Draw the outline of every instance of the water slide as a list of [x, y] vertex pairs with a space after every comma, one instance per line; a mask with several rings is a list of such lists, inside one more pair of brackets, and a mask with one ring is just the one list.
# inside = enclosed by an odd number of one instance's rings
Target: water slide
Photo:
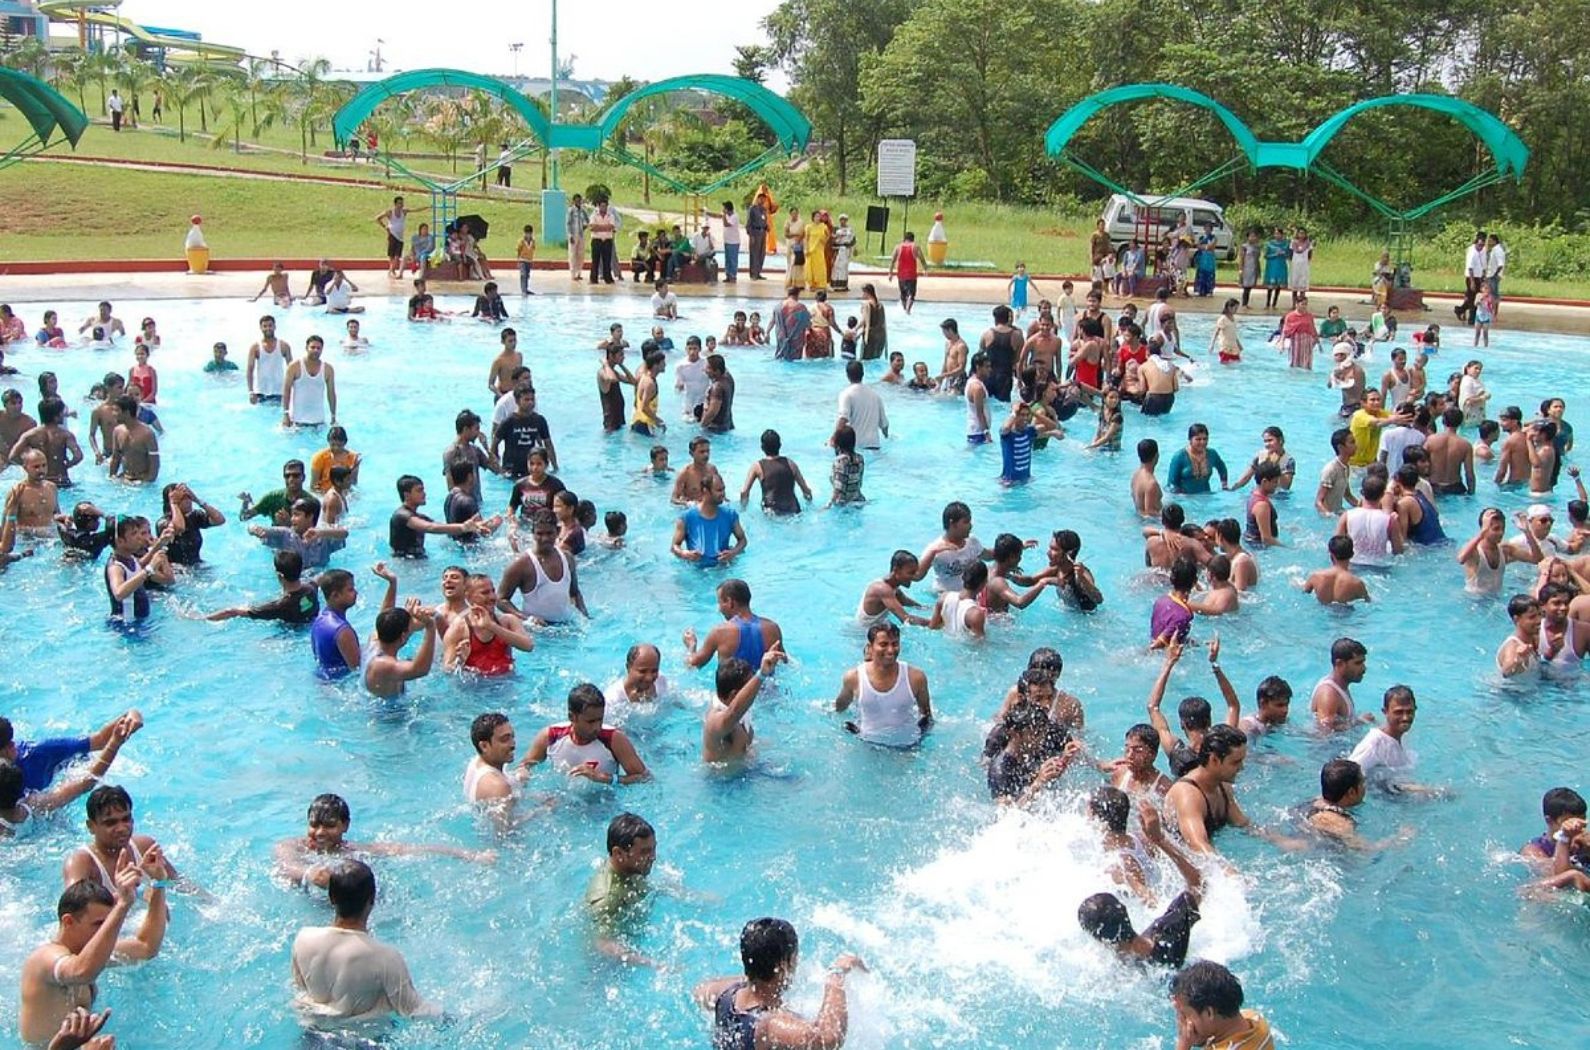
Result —
[[233, 65], [246, 57], [245, 49], [201, 41], [198, 34], [143, 26], [115, 14], [114, 9], [120, 6], [121, 0], [43, 0], [38, 5], [38, 11], [52, 21], [80, 27], [87, 25], [97, 26], [107, 31], [116, 31], [147, 49], [164, 51], [171, 62], [210, 62]]

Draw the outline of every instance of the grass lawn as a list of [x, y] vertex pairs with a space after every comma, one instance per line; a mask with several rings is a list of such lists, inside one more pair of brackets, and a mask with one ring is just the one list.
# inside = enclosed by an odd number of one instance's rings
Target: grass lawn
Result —
[[[389, 200], [392, 191], [34, 163], [25, 163], [0, 173], [0, 205], [9, 222], [2, 256], [14, 260], [176, 257], [190, 213], [204, 213], [211, 247], [219, 258], [291, 256], [377, 257], [382, 243], [371, 219]], [[1009, 272], [1020, 258], [1034, 274], [1086, 274], [1091, 216], [1065, 215], [1040, 209], [984, 203], [915, 201], [910, 208], [910, 225], [924, 242], [935, 210], [945, 210], [951, 260], [991, 262], [996, 272]], [[88, 155], [279, 173], [304, 173], [383, 179], [380, 165], [349, 165], [322, 157], [330, 139], [322, 134], [306, 165], [298, 155], [298, 129], [274, 126], [262, 134], [264, 145], [287, 152], [247, 149], [239, 155], [191, 132], [183, 143], [169, 124], [116, 133], [97, 123], [83, 137], [77, 152]], [[493, 258], [507, 256], [520, 225], [539, 222], [540, 161], [532, 157], [515, 166], [516, 183], [533, 194], [506, 200], [495, 193], [460, 200], [460, 208], [485, 215], [497, 233], [486, 244]], [[1364, 287], [1382, 245], [1372, 236], [1322, 238], [1312, 266], [1315, 284]], [[641, 207], [641, 174], [625, 167], [594, 164], [565, 155], [563, 186], [572, 193], [598, 181], [610, 185], [620, 209]], [[1461, 261], [1415, 250], [1416, 279], [1430, 291], [1462, 291]], [[1544, 281], [1510, 277], [1507, 291], [1522, 296], [1590, 298], [1590, 281]], [[848, 213], [859, 230], [874, 199], [862, 196], [810, 198], [781, 196], [781, 204]], [[651, 209], [678, 213], [686, 206], [683, 197], [659, 190], [652, 194]], [[446, 160], [431, 158], [411, 162], [414, 169], [445, 177], [452, 175]], [[889, 249], [903, 233], [904, 202], [893, 201]], [[861, 257], [870, 260], [880, 254], [876, 234], [868, 236]], [[410, 201], [424, 208], [425, 192], [409, 184]], [[1221, 280], [1234, 280], [1234, 266], [1222, 263]], [[777, 167], [767, 170], [776, 192], [780, 181]], [[631, 225], [620, 253], [627, 255]]]

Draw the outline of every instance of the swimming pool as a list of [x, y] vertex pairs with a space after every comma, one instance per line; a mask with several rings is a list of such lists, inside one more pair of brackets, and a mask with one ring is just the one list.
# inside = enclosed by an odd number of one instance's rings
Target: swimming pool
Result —
[[[63, 566], [49, 549], [4, 575], [5, 710], [28, 736], [94, 724], [135, 703], [149, 719], [109, 778], [133, 792], [139, 822], [219, 903], [179, 902], [165, 949], [154, 964], [106, 974], [100, 992], [126, 1045], [147, 1048], [293, 1045], [287, 948], [299, 926], [325, 922], [325, 905], [270, 882], [271, 845], [301, 832], [308, 799], [335, 790], [353, 806], [352, 837], [484, 846], [492, 839], [460, 799], [471, 717], [498, 708], [514, 717], [522, 751], [539, 727], [561, 719], [569, 685], [617, 677], [629, 644], [654, 640], [685, 700], [628, 726], [656, 781], [572, 798], [509, 841], [492, 869], [441, 859], [381, 860], [374, 933], [404, 951], [420, 990], [449, 1009], [451, 1025], [409, 1024], [389, 1039], [393, 1047], [704, 1047], [708, 1024], [687, 999], [695, 980], [736, 972], [739, 926], [762, 913], [790, 917], [804, 938], [797, 1003], [814, 1007], [824, 966], [837, 950], [857, 950], [875, 974], [852, 982], [850, 1047], [1171, 1047], [1175, 1033], [1161, 975], [1124, 972], [1076, 927], [1076, 903], [1107, 884], [1075, 796], [1053, 817], [994, 813], [976, 759], [988, 718], [1034, 645], [1055, 644], [1067, 657], [1063, 684], [1086, 702], [1090, 746], [1115, 756], [1159, 665], [1142, 650], [1155, 584], [1145, 580], [1127, 482], [1135, 456], [1085, 453], [1070, 439], [1036, 456], [1032, 486], [1000, 489], [997, 448], [965, 449], [962, 405], [886, 390], [894, 440], [867, 463], [865, 507], [774, 521], [748, 511], [749, 549], [735, 571], [752, 585], [756, 610], [781, 622], [794, 661], [755, 705], [759, 757], [743, 777], [705, 773], [696, 758], [711, 673], [683, 669], [679, 633], [717, 621], [712, 586], [723, 577], [670, 559], [667, 486], [638, 474], [651, 441], [601, 434], [592, 346], [611, 320], [623, 321], [636, 345], [650, 323], [643, 297], [540, 296], [512, 307], [570, 488], [630, 517], [630, 547], [581, 561], [590, 623], [544, 634], [513, 680], [478, 686], [438, 674], [414, 685], [400, 708], [377, 708], [355, 687], [317, 683], [304, 636], [246, 621], [214, 626], [183, 615], [274, 593], [269, 554], [237, 526], [235, 492], [275, 488], [283, 461], [321, 447], [199, 369], [218, 338], [241, 364], [261, 307], [237, 302], [118, 302], [120, 317], [159, 319], [163, 481], [185, 480], [233, 520], [205, 536], [206, 567], [156, 603], [153, 631], [133, 638], [106, 629], [101, 566]], [[1371, 583], [1373, 606], [1326, 611], [1290, 586], [1321, 564], [1328, 527], [1309, 508], [1338, 395], [1260, 347], [1269, 324], [1245, 322], [1249, 361], [1184, 394], [1170, 416], [1149, 421], [1128, 410], [1125, 448], [1154, 435], [1168, 457], [1198, 420], [1236, 471], [1255, 452], [1263, 425], [1280, 423], [1299, 462], [1298, 495], [1280, 507], [1285, 547], [1259, 556], [1265, 579], [1248, 609], [1220, 627], [1224, 664], [1248, 706], [1259, 678], [1277, 672], [1293, 683], [1299, 720], [1332, 638], [1351, 633], [1371, 649], [1359, 704], [1404, 681], [1419, 695], [1419, 779], [1456, 788], [1447, 802], [1369, 802], [1362, 823], [1371, 838], [1413, 824], [1413, 842], [1372, 858], [1288, 855], [1232, 831], [1219, 844], [1246, 879], [1215, 879], [1190, 954], [1227, 961], [1291, 1046], [1490, 1044], [1569, 1046], [1582, 1039], [1590, 914], [1576, 903], [1523, 904], [1515, 848], [1538, 831], [1541, 791], [1582, 782], [1582, 688], [1520, 693], [1499, 684], [1491, 655], [1510, 627], [1501, 605], [1467, 598], [1451, 549], [1419, 552]], [[979, 538], [1075, 528], [1108, 600], [1090, 617], [1064, 611], [1047, 595], [978, 649], [908, 628], [901, 658], [928, 670], [939, 722], [919, 753], [877, 753], [841, 731], [828, 707], [862, 640], [850, 619], [864, 583], [883, 574], [897, 545], [917, 550], [939, 534], [942, 504], [957, 497], [972, 504]], [[352, 518], [363, 525], [332, 564], [358, 572], [364, 597], [351, 619], [368, 637], [379, 593], [367, 567], [384, 556], [396, 475], [421, 474], [440, 517], [439, 456], [460, 407], [490, 414], [485, 379], [498, 334], [473, 323], [411, 328], [396, 302], [371, 301], [364, 355], [330, 348], [352, 447], [366, 456]], [[736, 491], [768, 425], [812, 481], [826, 481], [837, 366], [773, 363], [767, 350], [728, 349], [740, 429], [712, 452]], [[609, 817], [628, 808], [658, 827], [660, 864], [691, 893], [659, 898], [637, 946], [669, 969], [626, 969], [596, 956], [579, 904]], [[62, 855], [82, 840], [79, 803], [30, 848], [0, 850], [0, 1029], [15, 1031], [15, 973], [26, 952], [50, 934]], [[1484, 357], [1495, 407], [1563, 393], [1575, 419], [1586, 340], [1498, 331]], [[1318, 765], [1357, 739], [1318, 740], [1298, 726], [1255, 746], [1237, 791], [1259, 823], [1316, 794]], [[32, 374], [49, 367], [86, 421], [89, 383], [132, 362], [125, 349], [15, 355], [32, 412]], [[974, 340], [988, 308], [922, 303], [912, 318], [889, 309], [891, 346], [937, 365], [939, 320], [954, 315]], [[70, 498], [157, 517], [158, 492], [114, 486], [86, 464]], [[768, 313], [773, 303], [687, 300], [669, 335], [720, 333], [735, 305]], [[433, 600], [452, 545], [432, 537], [429, 562], [393, 563], [406, 594]], [[273, 312], [296, 351], [314, 331], [336, 344], [342, 321], [297, 307]], [[1478, 498], [1441, 504], [1447, 532], [1466, 539], [1481, 505], [1523, 506], [1484, 481]], [[1213, 688], [1200, 659], [1184, 660], [1166, 701]], [[1191, 519], [1240, 516], [1241, 495], [1187, 499]], [[1430, 371], [1432, 387], [1470, 355], [1456, 334]], [[508, 556], [500, 537], [462, 559], [496, 575]], [[1210, 319], [1183, 316], [1189, 347], [1207, 345]], [[678, 425], [664, 439], [679, 466], [694, 428]], [[507, 484], [488, 478], [488, 503], [505, 503]], [[51, 303], [68, 320], [90, 306]], [[1072, 772], [1073, 797], [1096, 781]], [[545, 770], [531, 784], [559, 791]]]

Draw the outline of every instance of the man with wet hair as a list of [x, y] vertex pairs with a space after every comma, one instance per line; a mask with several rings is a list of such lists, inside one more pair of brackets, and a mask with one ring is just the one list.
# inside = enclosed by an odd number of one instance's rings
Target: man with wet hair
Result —
[[[1147, 708], [1150, 722], [1158, 733], [1160, 746], [1165, 750], [1173, 776], [1181, 777], [1198, 765], [1200, 744], [1212, 725], [1212, 710], [1208, 700], [1198, 696], [1186, 696], [1178, 705], [1179, 722], [1185, 741], [1174, 734], [1160, 709], [1170, 676], [1183, 651], [1181, 643], [1173, 642], [1166, 647], [1165, 659], [1148, 699]], [[1219, 661], [1220, 643], [1217, 636], [1209, 645], [1209, 664], [1226, 704], [1226, 711], [1223, 724], [1234, 727], [1240, 722], [1240, 700], [1233, 685], [1224, 674]]]
[[63, 1022], [78, 1009], [93, 1007], [97, 995], [97, 979], [114, 958], [142, 961], [156, 957], [163, 942], [168, 918], [164, 888], [158, 880], [151, 885], [148, 909], [136, 935], [125, 939], [119, 936], [145, 874], [123, 856], [110, 886], [92, 880], [76, 880], [67, 886], [57, 901], [58, 926], [54, 938], [34, 950], [22, 964], [19, 1033], [24, 1044], [42, 1046], [61, 1030]]
[[1275, 1044], [1268, 1022], [1254, 1011], [1241, 1009], [1244, 999], [1241, 983], [1225, 966], [1205, 960], [1198, 960], [1179, 972], [1171, 981], [1171, 996], [1177, 1022], [1177, 1050], [1190, 1050], [1194, 1047], [1207, 1047], [1213, 1050], [1274, 1050]]
[[291, 953], [292, 977], [299, 1003], [311, 1014], [344, 1023], [383, 1020], [392, 1016], [429, 1016], [441, 1012], [422, 998], [412, 983], [405, 960], [396, 949], [375, 940], [367, 929], [376, 896], [376, 879], [370, 868], [359, 860], [349, 860], [338, 866], [328, 878], [328, 895], [336, 915], [331, 925], [301, 928], [294, 941]]
[[1164, 912], [1140, 934], [1135, 930], [1125, 905], [1114, 893], [1097, 893], [1085, 899], [1078, 908], [1078, 924], [1096, 939], [1111, 946], [1122, 960], [1179, 968], [1185, 961], [1192, 928], [1202, 918], [1198, 909], [1203, 891], [1203, 874], [1165, 834], [1159, 819], [1151, 807], [1143, 811], [1143, 839], [1170, 859], [1186, 882], [1186, 889], [1175, 898]]
[[570, 780], [584, 779], [608, 785], [636, 783], [650, 778], [650, 772], [623, 730], [604, 725], [605, 701], [601, 692], [593, 683], [580, 683], [569, 691], [567, 705], [569, 722], [546, 727], [537, 734], [521, 764], [527, 768], [550, 760], [554, 770], [564, 773]]
[[737, 657], [719, 660], [716, 675], [716, 697], [705, 716], [702, 737], [702, 760], [709, 763], [720, 763], [745, 758], [755, 736], [750, 720], [750, 711], [762, 684], [785, 657], [776, 641], [763, 654], [759, 666], [753, 669], [747, 662]]
[[698, 645], [695, 628], [687, 628], [683, 635], [687, 663], [691, 668], [698, 669], [716, 658], [720, 661], [736, 656], [752, 667], [760, 666], [764, 652], [776, 647], [782, 647], [783, 637], [781, 628], [776, 621], [756, 615], [751, 608], [751, 587], [742, 579], [727, 579], [716, 588], [718, 610], [724, 621], [710, 629]]
[[[363, 667], [364, 684], [371, 695], [382, 698], [392, 698], [402, 695], [408, 682], [428, 675], [433, 665], [436, 643], [435, 611], [420, 604], [418, 598], [410, 598], [403, 608], [382, 608], [375, 621], [377, 647]], [[420, 646], [412, 658], [406, 659], [399, 655], [417, 627], [424, 632]]]
[[891, 554], [889, 574], [868, 584], [859, 602], [856, 617], [857, 621], [865, 626], [888, 622], [891, 616], [906, 624], [925, 627], [930, 622], [928, 618], [909, 612], [908, 608], [923, 608], [920, 604], [903, 591], [920, 578], [918, 557], [909, 550], [900, 549]]
[[1152, 724], [1139, 723], [1130, 727], [1125, 734], [1122, 757], [1100, 763], [1100, 771], [1110, 774], [1113, 787], [1134, 796], [1155, 799], [1164, 796], [1173, 781], [1158, 770], [1156, 763], [1160, 750], [1160, 735]]
[[103, 749], [119, 736], [130, 736], [144, 726], [143, 716], [137, 709], [130, 709], [86, 736], [51, 738], [34, 741], [16, 739], [14, 725], [8, 718], [0, 717], [0, 759], [14, 763], [22, 772], [25, 791], [33, 792], [46, 789], [62, 767], [78, 758]]
[[794, 927], [785, 920], [770, 917], [752, 920], [744, 926], [739, 942], [744, 975], [705, 981], [694, 988], [693, 997], [698, 1006], [713, 1013], [713, 1046], [738, 1050], [804, 1050], [811, 1047], [836, 1048], [844, 1044], [848, 1023], [848, 1008], [845, 986], [846, 977], [854, 970], [868, 970], [860, 958], [850, 953], [840, 954], [829, 966], [821, 1005], [816, 1020], [808, 1020], [790, 1010], [783, 1001], [797, 970], [800, 943]]
[[384, 841], [355, 843], [345, 838], [351, 823], [351, 811], [346, 801], [338, 795], [327, 793], [315, 797], [307, 809], [307, 831], [304, 836], [282, 840], [275, 848], [274, 867], [276, 875], [288, 883], [305, 889], [328, 886], [335, 872], [346, 860], [360, 856], [446, 856], [483, 864], [495, 863], [496, 855], [491, 851], [472, 851], [444, 845], [413, 845]]
[[586, 887], [583, 903], [595, 926], [597, 951], [625, 964], [655, 966], [655, 962], [627, 943], [626, 936], [643, 924], [652, 889], [648, 881], [657, 854], [657, 835], [651, 824], [635, 813], [623, 812], [611, 819], [606, 832], [606, 858]]
[[1251, 822], [1236, 800], [1231, 786], [1240, 772], [1247, 756], [1247, 739], [1241, 731], [1230, 725], [1218, 725], [1210, 728], [1203, 736], [1198, 751], [1198, 765], [1190, 770], [1169, 789], [1165, 801], [1166, 814], [1172, 821], [1181, 839], [1192, 853], [1213, 855], [1212, 834], [1227, 826], [1251, 828]]
[[1244, 716], [1239, 721], [1238, 726], [1248, 737], [1250, 742], [1288, 722], [1293, 692], [1290, 683], [1275, 674], [1262, 679], [1256, 689], [1256, 707], [1254, 713]]

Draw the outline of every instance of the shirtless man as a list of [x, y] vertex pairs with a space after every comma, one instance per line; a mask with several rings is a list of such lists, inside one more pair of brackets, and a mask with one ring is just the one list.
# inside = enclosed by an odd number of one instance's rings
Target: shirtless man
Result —
[[[376, 650], [363, 665], [364, 685], [371, 695], [382, 698], [393, 698], [403, 694], [407, 682], [424, 677], [432, 668], [436, 644], [435, 616], [432, 610], [421, 605], [417, 598], [410, 598], [404, 608], [384, 608], [376, 617]], [[401, 651], [411, 637], [417, 624], [425, 633], [413, 659], [401, 658]]]
[[1327, 540], [1327, 548], [1331, 561], [1331, 567], [1310, 574], [1301, 586], [1304, 593], [1313, 594], [1321, 604], [1349, 604], [1355, 601], [1370, 601], [1371, 599], [1363, 580], [1352, 572], [1350, 565], [1354, 552], [1351, 536], [1336, 535]]
[[1529, 464], [1529, 483], [1530, 495], [1535, 498], [1549, 498], [1554, 487], [1557, 474], [1557, 456], [1554, 444], [1556, 424], [1549, 420], [1539, 420], [1529, 424], [1525, 446]]
[[344, 839], [351, 823], [351, 812], [346, 801], [336, 794], [323, 794], [316, 797], [308, 807], [306, 833], [302, 836], [282, 840], [274, 847], [274, 873], [289, 884], [307, 890], [312, 886], [324, 888], [329, 884], [332, 875], [347, 859], [358, 859], [364, 856], [447, 856], [482, 864], [495, 863], [496, 855], [491, 851], [471, 851], [443, 845], [411, 845], [386, 841], [354, 842]]
[[104, 464], [110, 457], [113, 447], [113, 433], [120, 414], [115, 402], [126, 390], [125, 380], [118, 373], [108, 372], [101, 382], [102, 400], [91, 412], [89, 419], [89, 440], [97, 465]]
[[281, 262], [276, 262], [267, 276], [261, 289], [249, 302], [257, 302], [267, 291], [271, 294], [275, 305], [279, 307], [287, 307], [291, 305], [294, 298], [290, 291], [289, 278]]
[[671, 500], [675, 505], [684, 505], [700, 501], [708, 479], [718, 476], [717, 468], [709, 463], [711, 448], [710, 440], [702, 435], [691, 439], [689, 446], [691, 461], [677, 473]]
[[88, 318], [80, 325], [79, 334], [85, 333], [95, 328], [103, 328], [105, 340], [113, 343], [115, 335], [126, 336], [125, 326], [121, 320], [113, 316], [111, 303], [103, 301], [98, 304], [96, 313]]
[[[279, 380], [292, 360], [292, 350], [289, 344], [277, 338], [275, 317], [264, 315], [259, 319], [260, 339], [249, 346], [245, 362], [245, 377], [251, 403], [276, 402], [280, 400]], [[256, 372], [260, 379], [256, 383]]]
[[514, 824], [514, 809], [521, 794], [523, 780], [519, 769], [508, 769], [515, 755], [516, 737], [513, 725], [505, 714], [492, 712], [478, 715], [471, 724], [470, 737], [475, 754], [466, 767], [463, 779], [464, 792], [467, 802], [485, 805], [500, 829], [506, 830]]
[[112, 452], [109, 465], [110, 475], [131, 482], [152, 482], [157, 479], [160, 467], [160, 455], [158, 439], [152, 429], [138, 419], [138, 400], [130, 395], [124, 395], [117, 399], [118, 422], [112, 436]]
[[1247, 753], [1247, 738], [1240, 730], [1228, 725], [1215, 725], [1205, 734], [1198, 749], [1198, 764], [1171, 786], [1165, 797], [1165, 809], [1189, 852], [1211, 856], [1217, 852], [1212, 843], [1212, 834], [1227, 826], [1250, 828], [1251, 823], [1235, 798], [1232, 785], [1243, 766]]
[[754, 738], [754, 730], [746, 719], [765, 679], [772, 675], [778, 663], [786, 658], [776, 641], [763, 654], [758, 667], [754, 672], [748, 663], [736, 657], [720, 660], [716, 674], [716, 698], [705, 715], [702, 733], [702, 761], [709, 763], [723, 763], [745, 758]]
[[1504, 408], [1499, 418], [1500, 427], [1505, 435], [1502, 445], [1495, 453], [1497, 467], [1494, 477], [1495, 483], [1500, 486], [1515, 486], [1523, 483], [1530, 475], [1529, 436], [1521, 426], [1522, 414], [1517, 405]]
[[1430, 483], [1436, 495], [1474, 495], [1476, 481], [1473, 445], [1458, 432], [1464, 420], [1462, 410], [1456, 407], [1448, 407], [1441, 415], [1442, 430], [1426, 439], [1424, 447], [1430, 461]]
[[19, 529], [34, 532], [42, 530], [46, 535], [53, 527], [56, 516], [60, 513], [57, 486], [46, 478], [47, 461], [44, 453], [36, 448], [30, 448], [21, 455], [21, 463], [26, 478], [14, 486], [6, 502], [8, 516], [13, 517], [15, 526]]
[[1144, 526], [1142, 532], [1145, 542], [1145, 567], [1168, 571], [1177, 559], [1184, 556], [1189, 557], [1201, 567], [1212, 557], [1209, 548], [1202, 540], [1184, 532], [1185, 513], [1179, 504], [1170, 503], [1164, 505], [1160, 515], [1160, 524], [1156, 526]]
[[[993, 549], [993, 563], [984, 594], [986, 610], [991, 613], [1009, 612], [1015, 609], [1025, 609], [1038, 598], [1046, 586], [1053, 582], [1053, 577], [1042, 573], [1035, 577], [1023, 576], [1019, 572], [1021, 558], [1026, 546], [1020, 538], [1012, 534], [1004, 533], [997, 536]], [[1017, 593], [1014, 584], [1030, 587], [1025, 592]]]
[[1028, 367], [1036, 368], [1039, 379], [1058, 374], [1056, 366], [1061, 350], [1061, 341], [1055, 330], [1054, 317], [1039, 315], [1037, 331], [1026, 339], [1018, 356], [1016, 370], [1018, 374]]
[[958, 395], [962, 393], [967, 379], [967, 366], [969, 350], [965, 341], [959, 334], [957, 321], [947, 318], [940, 326], [945, 340], [945, 350], [941, 371], [936, 378], [939, 392]]
[[921, 604], [904, 593], [904, 589], [920, 578], [918, 574], [919, 561], [915, 553], [900, 548], [891, 555], [889, 574], [868, 584], [859, 603], [856, 618], [863, 626], [886, 622], [891, 615], [905, 623], [917, 626], [928, 626], [928, 618], [908, 612], [908, 608], [923, 608]]
[[0, 449], [4, 449], [8, 454], [22, 436], [37, 426], [37, 422], [23, 411], [23, 397], [20, 391], [14, 388], [8, 388], [0, 398]]
[[513, 389], [515, 384], [514, 371], [523, 365], [523, 355], [517, 348], [517, 334], [513, 328], [505, 328], [500, 333], [501, 349], [492, 362], [488, 374], [488, 388], [495, 397], [501, 397]]
[[1351, 686], [1362, 681], [1366, 672], [1367, 648], [1353, 638], [1343, 637], [1334, 641], [1330, 649], [1331, 671], [1316, 684], [1311, 694], [1310, 707], [1319, 728], [1329, 733], [1349, 728], [1356, 723], [1374, 723], [1375, 715], [1367, 712], [1361, 716], [1357, 715], [1350, 691]]
[[1140, 516], [1146, 518], [1158, 518], [1162, 512], [1163, 491], [1155, 475], [1159, 457], [1158, 442], [1151, 438], [1145, 438], [1138, 441], [1137, 452], [1141, 463], [1131, 479], [1131, 491], [1135, 509]]
[[114, 957], [144, 961], [157, 955], [165, 934], [168, 915], [164, 889], [156, 880], [149, 893], [150, 906], [135, 937], [120, 938], [122, 927], [135, 900], [144, 872], [124, 856], [117, 858], [113, 886], [107, 887], [98, 881], [79, 881], [68, 886], [57, 901], [58, 924], [54, 938], [28, 955], [21, 972], [20, 1036], [24, 1044], [42, 1046], [62, 1029], [63, 1020], [79, 1008], [91, 1008], [97, 996], [97, 980]]
[[621, 323], [614, 323], [610, 326], [609, 335], [596, 344], [595, 349], [604, 352], [615, 349], [628, 349], [630, 345], [628, 341], [624, 336], [623, 327]]
[[712, 627], [699, 645], [695, 628], [687, 628], [683, 634], [687, 665], [697, 670], [716, 657], [720, 662], [731, 657], [737, 657], [752, 665], [760, 665], [764, 652], [777, 647], [782, 650], [783, 635], [780, 626], [771, 619], [757, 616], [751, 609], [751, 590], [743, 580], [729, 579], [719, 585], [716, 592], [718, 609], [725, 622]]
[[37, 449], [46, 456], [46, 477], [60, 487], [69, 487], [72, 483], [68, 471], [83, 461], [84, 456], [75, 437], [64, 425], [67, 412], [65, 402], [58, 397], [45, 397], [39, 407], [41, 423], [23, 433], [9, 449], [8, 462], [20, 462], [23, 453], [29, 449]]

